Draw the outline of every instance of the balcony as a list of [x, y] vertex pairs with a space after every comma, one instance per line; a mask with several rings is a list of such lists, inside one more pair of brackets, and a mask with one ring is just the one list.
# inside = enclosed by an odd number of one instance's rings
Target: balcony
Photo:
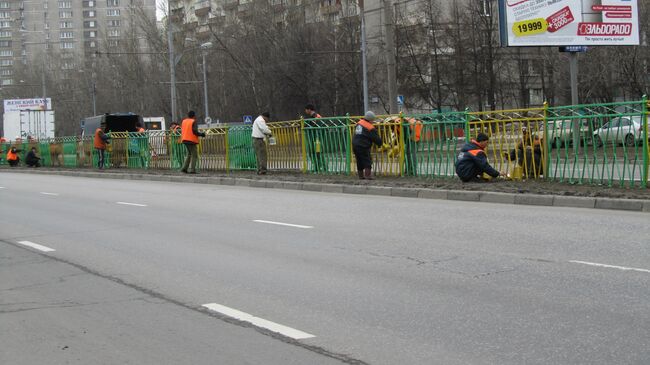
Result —
[[248, 2], [246, 3], [240, 3], [237, 10], [240, 14], [240, 16], [245, 16], [250, 15], [253, 4], [252, 2]]
[[321, 14], [325, 15], [337, 13], [340, 11], [340, 6], [338, 5], [326, 5], [328, 4], [320, 6], [320, 10]]
[[210, 0], [200, 0], [195, 3], [194, 8], [194, 9], [196, 16], [202, 16], [206, 15], [210, 12], [211, 8], [211, 4]]
[[209, 38], [212, 33], [209, 25], [199, 25], [195, 30], [195, 34], [197, 38], [202, 39]]
[[286, 8], [286, 0], [270, 0], [269, 2], [273, 11], [277, 12], [282, 11]]
[[179, 5], [181, 6], [171, 8], [171, 12], [170, 19], [174, 22], [181, 21], [184, 19], [185, 15], [185, 10], [183, 5]]
[[239, 4], [239, 0], [225, 0], [223, 4], [224, 8], [229, 9], [237, 8]]

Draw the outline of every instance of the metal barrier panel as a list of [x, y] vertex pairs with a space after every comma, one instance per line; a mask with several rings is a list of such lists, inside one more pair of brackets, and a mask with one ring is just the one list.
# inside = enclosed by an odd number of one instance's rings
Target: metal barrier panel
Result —
[[496, 169], [503, 172], [507, 172], [512, 179], [530, 179], [539, 178], [545, 175], [546, 155], [546, 150], [543, 143], [544, 135], [545, 108], [533, 108], [529, 109], [518, 109], [497, 111], [475, 112], [468, 113], [468, 136], [473, 139], [480, 133], [486, 133], [491, 140], [486, 150], [489, 162]]
[[148, 138], [149, 154], [149, 168], [158, 169], [169, 169], [171, 164], [170, 157], [171, 152], [169, 147], [168, 138], [169, 131], [159, 130], [150, 130], [146, 132]]
[[128, 147], [127, 152], [127, 164], [128, 168], [148, 168], [151, 156], [151, 152], [149, 148], [149, 139], [147, 133], [132, 132], [128, 132], [127, 137], [127, 143]]
[[[128, 137], [128, 132], [111, 132], [107, 133], [110, 137], [106, 150], [104, 168], [115, 168], [128, 167], [128, 146], [129, 142]], [[94, 156], [93, 160], [95, 165], [97, 165], [97, 151], [94, 151], [93, 156]]]
[[52, 161], [50, 152], [50, 148], [51, 144], [49, 139], [42, 139], [44, 140], [39, 140], [37, 150], [38, 148], [38, 153], [41, 158], [40, 162], [41, 166], [48, 167], [52, 166]]
[[3, 143], [0, 143], [0, 165], [7, 165], [6, 157], [11, 144], [7, 142]]
[[303, 167], [303, 153], [301, 125], [300, 121], [287, 121], [283, 122], [272, 122], [267, 124], [271, 130], [276, 141], [276, 145], [270, 145], [266, 138], [268, 158], [267, 165], [269, 170], [291, 170], [302, 171]]
[[256, 170], [256, 160], [251, 138], [252, 128], [250, 125], [239, 125], [235, 126], [229, 127], [227, 136], [229, 149], [228, 151], [229, 165], [229, 169], [240, 170]]
[[77, 167], [77, 143], [78, 145], [77, 137], [61, 137], [63, 157], [63, 163], [65, 167]]
[[85, 136], [79, 141], [78, 156], [79, 161], [78, 162], [78, 166], [89, 167], [93, 167], [97, 166], [96, 160], [94, 164], [93, 161], [94, 143], [94, 136]]
[[549, 178], [562, 182], [627, 186], [632, 187], [638, 184], [645, 187], [647, 183], [647, 144], [647, 117], [644, 101], [555, 107], [548, 109], [547, 128], [549, 156]]
[[199, 149], [199, 161], [198, 168], [204, 170], [227, 170], [227, 162], [228, 130], [227, 128], [220, 127], [204, 130], [207, 136], [200, 140]]
[[421, 115], [403, 115], [401, 128], [403, 132], [404, 146], [404, 176], [439, 177], [447, 178], [455, 176], [455, 163], [458, 149], [465, 142], [465, 133], [466, 113], [440, 113]]
[[350, 131], [348, 117], [344, 118], [324, 118], [304, 120], [303, 124], [304, 154], [305, 154], [304, 163], [305, 171], [310, 173], [333, 174], [349, 174], [350, 170], [350, 162], [349, 158], [350, 144]]

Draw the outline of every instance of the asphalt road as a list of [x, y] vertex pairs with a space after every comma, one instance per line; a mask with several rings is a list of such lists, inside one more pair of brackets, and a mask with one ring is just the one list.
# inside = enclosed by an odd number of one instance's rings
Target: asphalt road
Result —
[[521, 206], [202, 185], [96, 179], [0, 172], [0, 362], [4, 364], [312, 364], [347, 363], [398, 364], [650, 364], [650, 224], [646, 213]]

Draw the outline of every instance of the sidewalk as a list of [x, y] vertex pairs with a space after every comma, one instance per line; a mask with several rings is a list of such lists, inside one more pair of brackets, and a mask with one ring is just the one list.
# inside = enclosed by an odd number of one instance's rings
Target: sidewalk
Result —
[[650, 189], [636, 188], [610, 188], [606, 186], [584, 185], [572, 185], [541, 180], [535, 181], [500, 181], [488, 183], [463, 183], [455, 178], [434, 180], [413, 178], [379, 177], [372, 181], [360, 181], [356, 177], [340, 175], [321, 175], [301, 174], [293, 172], [271, 171], [269, 175], [259, 176], [250, 171], [216, 172], [206, 172], [195, 175], [187, 175], [179, 172], [166, 170], [139, 170], [113, 169], [102, 172], [90, 169], [22, 168], [10, 168], [2, 166], [0, 172], [34, 173], [99, 178], [158, 181], [223, 185], [231, 185], [262, 188], [272, 188], [332, 193], [340, 193], [432, 199], [453, 200], [539, 206], [551, 206], [650, 212]]

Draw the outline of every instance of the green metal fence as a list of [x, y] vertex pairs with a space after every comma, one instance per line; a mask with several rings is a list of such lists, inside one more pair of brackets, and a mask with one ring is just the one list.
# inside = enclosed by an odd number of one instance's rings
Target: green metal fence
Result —
[[568, 106], [549, 108], [546, 125], [548, 138], [547, 142], [549, 171], [548, 178], [561, 182], [627, 186], [632, 187], [636, 185], [647, 187], [648, 166], [647, 102], [645, 100], [638, 102], [629, 102]]
[[[516, 179], [542, 178], [558, 182], [629, 187], [647, 187], [649, 166], [648, 137], [648, 101], [645, 96], [641, 101], [478, 112], [461, 112], [383, 116], [375, 123], [385, 145], [372, 148], [373, 170], [380, 176], [414, 176], [426, 178], [451, 178], [455, 176], [454, 164], [460, 146], [479, 132], [488, 133], [491, 139], [487, 154], [491, 164]], [[268, 146], [269, 168], [315, 174], [349, 174], [356, 170], [351, 144], [353, 128], [360, 117], [344, 116], [338, 117], [268, 123], [278, 143]], [[180, 134], [167, 131], [151, 131], [144, 133], [109, 133], [111, 139], [106, 152], [105, 168], [160, 169], [180, 169], [187, 152], [180, 140]], [[199, 167], [203, 170], [254, 170], [257, 164], [252, 144], [250, 124], [209, 129], [199, 145]], [[93, 147], [93, 138], [59, 137], [40, 141], [2, 143], [0, 164], [6, 164], [7, 149], [12, 145], [20, 148], [22, 161], [30, 147], [37, 146], [43, 166], [97, 167], [97, 153]]]

